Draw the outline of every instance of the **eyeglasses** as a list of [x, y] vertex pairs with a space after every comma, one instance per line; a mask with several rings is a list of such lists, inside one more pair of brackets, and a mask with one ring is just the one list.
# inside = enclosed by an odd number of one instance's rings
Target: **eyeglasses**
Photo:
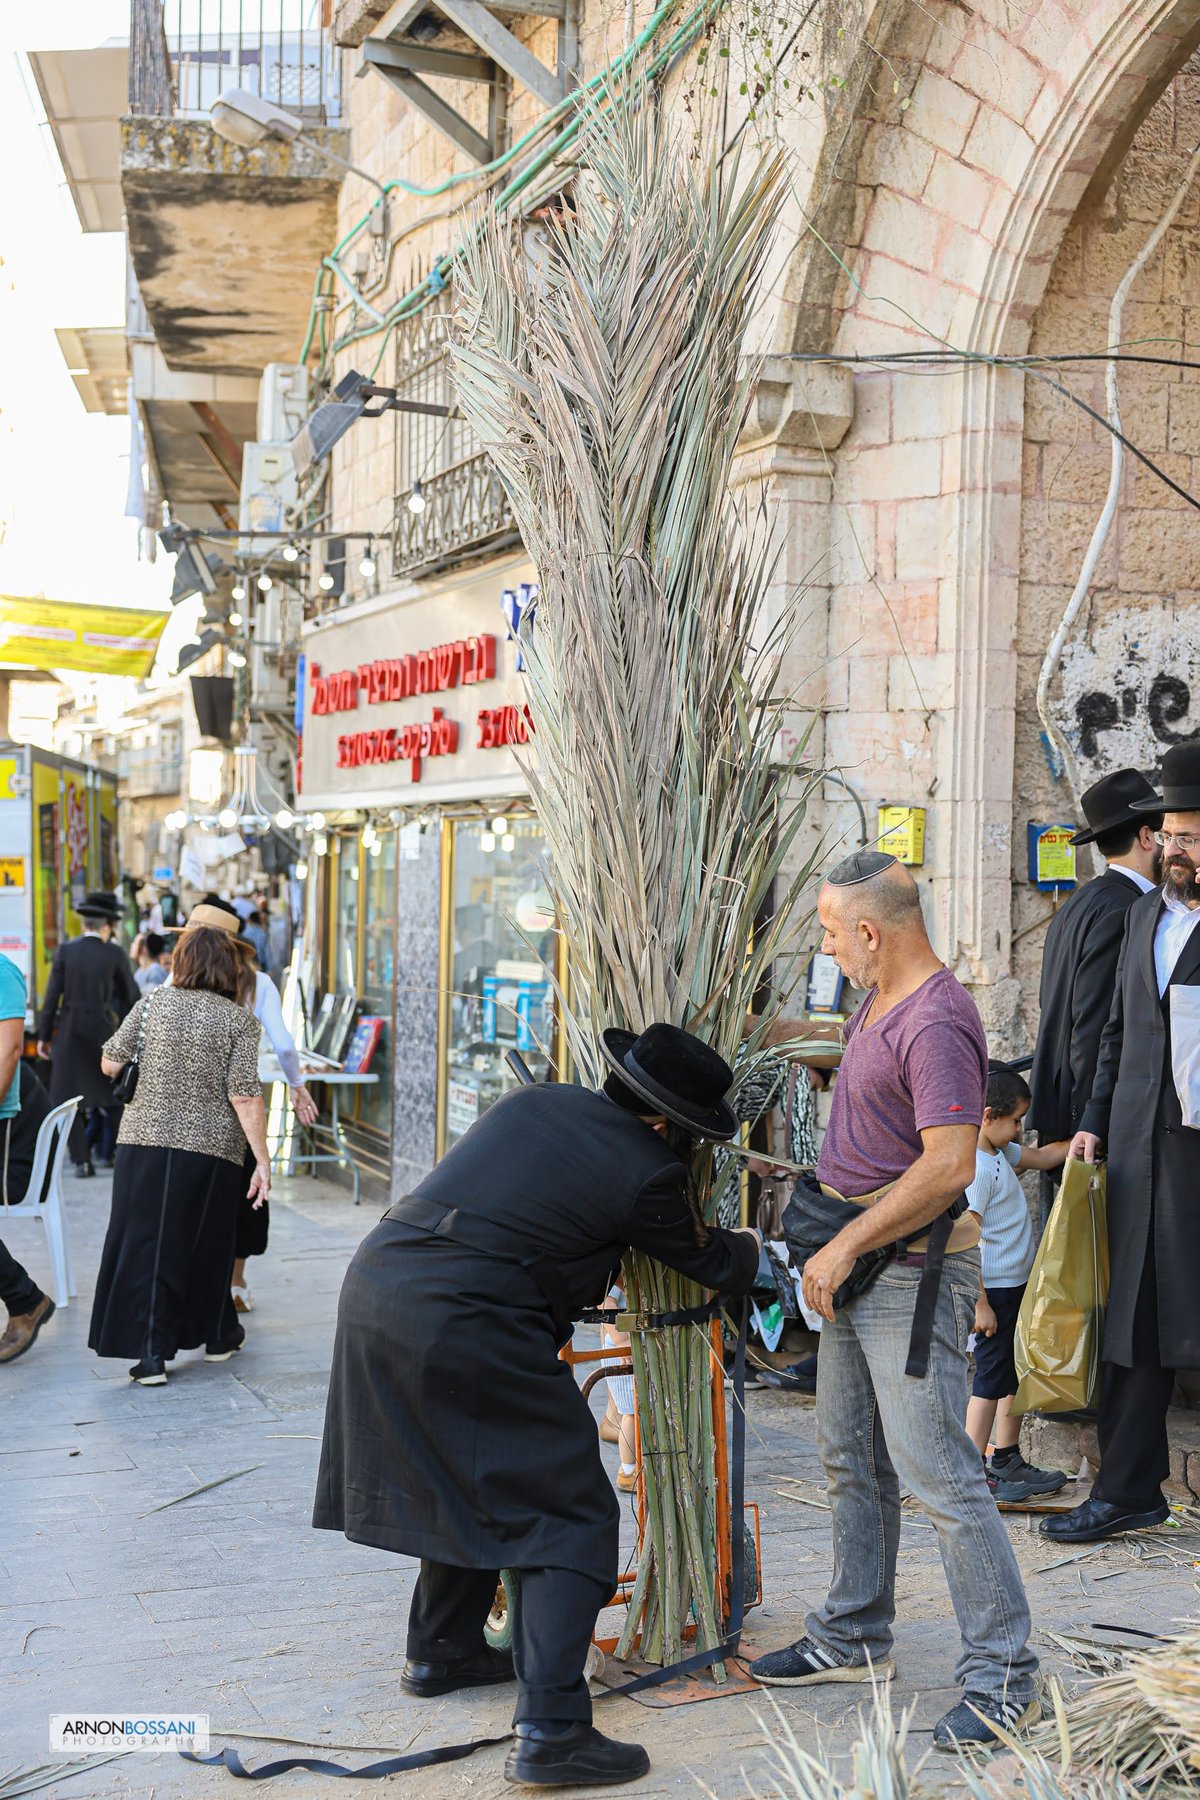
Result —
[[1192, 855], [1200, 844], [1200, 836], [1189, 834], [1167, 833], [1158, 831], [1153, 834], [1155, 843], [1159, 846], [1165, 848], [1173, 843], [1187, 854]]

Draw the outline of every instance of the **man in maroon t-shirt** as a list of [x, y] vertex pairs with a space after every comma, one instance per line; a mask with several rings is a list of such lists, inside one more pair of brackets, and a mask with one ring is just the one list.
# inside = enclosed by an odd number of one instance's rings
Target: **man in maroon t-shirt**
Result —
[[[809, 1615], [802, 1639], [753, 1663], [753, 1675], [768, 1685], [796, 1686], [890, 1675], [901, 1483], [922, 1503], [935, 1525], [963, 1646], [956, 1671], [965, 1696], [934, 1728], [937, 1746], [986, 1745], [1039, 1716], [1027, 1601], [1013, 1551], [964, 1424], [967, 1400], [966, 1342], [979, 1290], [978, 1220], [966, 1212], [954, 1224], [938, 1291], [927, 1373], [918, 1379], [904, 1372], [928, 1227], [972, 1181], [988, 1071], [986, 1040], [974, 1003], [933, 951], [926, 934], [916, 883], [894, 857], [862, 851], [833, 869], [818, 899], [824, 950], [868, 996], [844, 1029], [846, 1042], [817, 1173], [823, 1187], [861, 1205], [862, 1213], [804, 1265], [805, 1301], [823, 1317], [817, 1383], [818, 1438], [833, 1514], [834, 1574], [827, 1600]], [[905, 1238], [912, 1252], [839, 1310], [831, 1300], [860, 1254]]]

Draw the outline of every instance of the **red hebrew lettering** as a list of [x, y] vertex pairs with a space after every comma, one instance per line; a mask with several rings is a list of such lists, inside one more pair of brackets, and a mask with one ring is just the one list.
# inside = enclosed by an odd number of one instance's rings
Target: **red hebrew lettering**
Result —
[[434, 660], [436, 676], [435, 683], [437, 691], [445, 691], [453, 684], [454, 648], [452, 644], [436, 646], [431, 654]]

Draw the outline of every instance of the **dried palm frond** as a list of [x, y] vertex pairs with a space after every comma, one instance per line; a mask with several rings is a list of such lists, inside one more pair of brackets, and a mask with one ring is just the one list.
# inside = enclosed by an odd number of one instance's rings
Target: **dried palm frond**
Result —
[[[498, 467], [540, 582], [535, 624], [523, 635], [537, 760], [528, 777], [547, 847], [546, 879], [570, 953], [570, 991], [560, 994], [571, 1053], [584, 1081], [600, 1080], [599, 1030], [665, 1020], [696, 1030], [732, 1063], [756, 986], [787, 940], [807, 870], [783, 882], [774, 916], [762, 924], [776, 880], [790, 864], [804, 805], [803, 745], [782, 769], [775, 750], [789, 697], [779, 686], [781, 638], [764, 624], [774, 566], [760, 518], [750, 527], [730, 499], [730, 472], [752, 382], [742, 349], [782, 192], [778, 161], [744, 171], [688, 159], [652, 106], [627, 95], [599, 125], [586, 121], [571, 205], [551, 231], [550, 255], [536, 270], [502, 222], [483, 223], [464, 255], [454, 360], [461, 405]], [[634, 1334], [634, 1350], [650, 1521], [622, 1650], [637, 1632], [648, 1660], [674, 1660], [693, 1618], [703, 1648], [722, 1638], [715, 1582], [716, 1503], [710, 1358], [698, 1333]], [[657, 1311], [696, 1303], [696, 1287], [637, 1256], [627, 1266], [633, 1305]], [[703, 1210], [711, 1218], [711, 1153], [693, 1164]], [[777, 988], [759, 1034], [787, 995]]]

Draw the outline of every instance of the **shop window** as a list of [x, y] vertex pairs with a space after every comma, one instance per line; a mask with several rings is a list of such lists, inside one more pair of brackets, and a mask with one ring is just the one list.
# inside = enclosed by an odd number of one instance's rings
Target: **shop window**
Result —
[[452, 1145], [517, 1080], [504, 1058], [508, 1049], [518, 1050], [537, 1080], [544, 1077], [556, 1054], [556, 1014], [550, 970], [557, 970], [558, 949], [548, 897], [538, 863], [545, 845], [534, 819], [503, 819], [504, 829], [494, 829], [491, 820], [447, 820], [447, 877], [444, 892], [442, 1048], [439, 1088], [439, 1154]]
[[359, 980], [359, 998], [364, 1014], [382, 1017], [383, 1028], [371, 1062], [371, 1073], [378, 1074], [378, 1083], [358, 1090], [358, 1122], [385, 1135], [390, 1132], [392, 1107], [392, 1032], [396, 937], [396, 833], [391, 831], [381, 836], [364, 860], [361, 881], [362, 950]]

